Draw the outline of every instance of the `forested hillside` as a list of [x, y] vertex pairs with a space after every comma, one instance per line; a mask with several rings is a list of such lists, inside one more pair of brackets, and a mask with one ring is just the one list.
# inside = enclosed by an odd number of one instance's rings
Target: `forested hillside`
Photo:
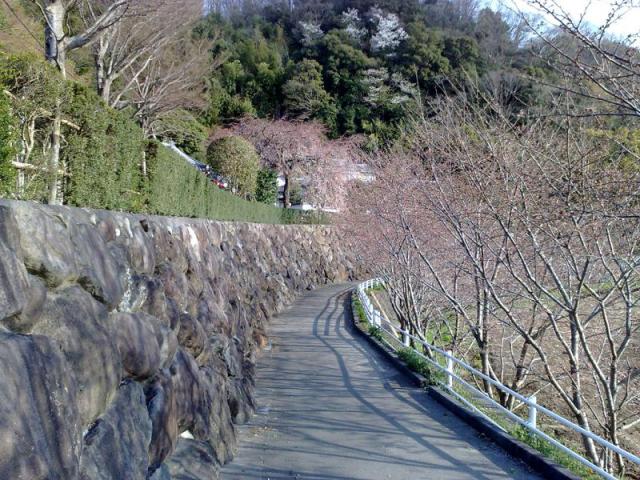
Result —
[[373, 149], [399, 138], [407, 111], [414, 111], [421, 102], [469, 83], [481, 83], [485, 89], [508, 89], [510, 106], [515, 110], [531, 104], [536, 94], [533, 81], [522, 78], [518, 73], [535, 73], [536, 62], [528, 49], [523, 48], [525, 27], [515, 16], [480, 7], [479, 2], [357, 1], [299, 1], [292, 10], [287, 4], [275, 2], [265, 7], [219, 7], [225, 15], [213, 13], [195, 31], [215, 42], [215, 52], [226, 61], [212, 77], [210, 86], [211, 102], [206, 115], [207, 122], [218, 123], [232, 121], [244, 114], [318, 120], [325, 124], [332, 136], [366, 133]]
[[[420, 2], [331, 1], [327, 2], [208, 2], [203, 13], [201, 2], [140, 2], [7, 0], [1, 4], [0, 43], [5, 120], [2, 186], [5, 195], [56, 202], [138, 210], [149, 203], [143, 184], [154, 158], [148, 156], [147, 140], [171, 141], [200, 161], [207, 162], [207, 147], [222, 136], [242, 134], [254, 144], [261, 157], [261, 173], [252, 173], [249, 178], [269, 178], [268, 183], [253, 183], [243, 197], [274, 199], [275, 175], [285, 177], [284, 205], [301, 202], [337, 208], [344, 203], [345, 181], [361, 158], [354, 148], [374, 152], [400, 141], [408, 119], [432, 99], [474, 85], [486, 92], [500, 92], [514, 114], [537, 103], [542, 93], [531, 76], [549, 74], [524, 44], [525, 29], [521, 19], [464, 1]], [[47, 16], [51, 5], [62, 5], [58, 34], [46, 34]], [[259, 140], [267, 128], [281, 133], [279, 143]], [[273, 151], [299, 152], [284, 160]], [[246, 127], [246, 118], [264, 119]]]

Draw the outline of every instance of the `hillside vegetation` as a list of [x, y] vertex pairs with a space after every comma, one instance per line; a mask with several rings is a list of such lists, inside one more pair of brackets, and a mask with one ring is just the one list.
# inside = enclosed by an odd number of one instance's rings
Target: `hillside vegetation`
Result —
[[[267, 223], [293, 223], [313, 221], [315, 217], [286, 212], [267, 204], [242, 199], [211, 184], [210, 180], [174, 153], [157, 143], [152, 136], [146, 134], [130, 109], [114, 109], [104, 102], [94, 89], [89, 74], [74, 66], [68, 70], [71, 80], [62, 79], [59, 70], [45, 62], [32, 35], [43, 35], [42, 25], [17, 1], [3, 5], [0, 27], [0, 84], [2, 91], [0, 98], [0, 193], [5, 197], [48, 202], [52, 182], [56, 181], [61, 201], [68, 205], [125, 211]], [[51, 128], [57, 115], [61, 119], [61, 145], [59, 168], [53, 174], [50, 168], [51, 144]]]

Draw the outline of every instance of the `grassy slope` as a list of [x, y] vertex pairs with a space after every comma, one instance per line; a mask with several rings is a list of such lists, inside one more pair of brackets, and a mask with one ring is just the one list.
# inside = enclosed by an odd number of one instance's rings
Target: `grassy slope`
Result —
[[[0, 54], [14, 55], [19, 54], [31, 54], [42, 57], [44, 46], [44, 25], [38, 21], [38, 12], [34, 10], [30, 12], [26, 10], [24, 2], [20, 0], [0, 0]], [[88, 85], [93, 81], [94, 75], [91, 63], [91, 49], [84, 48], [70, 53], [67, 59], [67, 72], [69, 79]]]
[[44, 39], [44, 33], [42, 25], [25, 12], [24, 8], [19, 0], [5, 0], [0, 0], [0, 52], [9, 54], [26, 53], [42, 54]]

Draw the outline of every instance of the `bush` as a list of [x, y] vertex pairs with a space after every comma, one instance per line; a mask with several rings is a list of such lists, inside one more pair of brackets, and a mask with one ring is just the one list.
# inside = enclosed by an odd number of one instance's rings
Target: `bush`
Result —
[[427, 361], [411, 348], [410, 347], [400, 349], [397, 353], [399, 358], [406, 363], [407, 366], [413, 371], [423, 376], [427, 379], [428, 383], [432, 385], [437, 383], [437, 379], [438, 377], [432, 369]]
[[154, 125], [160, 137], [173, 141], [182, 151], [200, 161], [204, 161], [205, 157], [205, 143], [208, 133], [207, 128], [203, 125], [189, 112], [182, 109], [164, 114], [160, 118]]
[[271, 205], [275, 204], [278, 196], [277, 173], [273, 170], [267, 168], [263, 168], [259, 170], [257, 178], [256, 199], [259, 202]]
[[207, 161], [216, 172], [224, 176], [230, 181], [232, 188], [242, 195], [247, 198], [254, 198], [256, 193], [258, 171], [259, 169], [259, 157], [253, 145], [242, 137], [234, 136], [228, 136], [220, 139], [212, 143], [209, 147], [207, 153]]
[[11, 107], [8, 97], [2, 93], [2, 89], [0, 84], [0, 195], [5, 196], [9, 195], [15, 188], [15, 182], [16, 172], [11, 164], [16, 152], [15, 145], [17, 128], [12, 114]]

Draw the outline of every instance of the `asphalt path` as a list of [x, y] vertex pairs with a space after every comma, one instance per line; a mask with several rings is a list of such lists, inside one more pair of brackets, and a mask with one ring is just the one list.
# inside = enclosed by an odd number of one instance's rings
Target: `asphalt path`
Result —
[[301, 298], [287, 311], [272, 320], [270, 333], [271, 345], [259, 358], [257, 377], [258, 412], [248, 424], [239, 428], [240, 446], [236, 459], [222, 470], [222, 479], [303, 479], [308, 480], [399, 479], [475, 479], [537, 479], [542, 478], [463, 422], [415, 386], [366, 341], [352, 330], [348, 285], [329, 287], [310, 292]]

